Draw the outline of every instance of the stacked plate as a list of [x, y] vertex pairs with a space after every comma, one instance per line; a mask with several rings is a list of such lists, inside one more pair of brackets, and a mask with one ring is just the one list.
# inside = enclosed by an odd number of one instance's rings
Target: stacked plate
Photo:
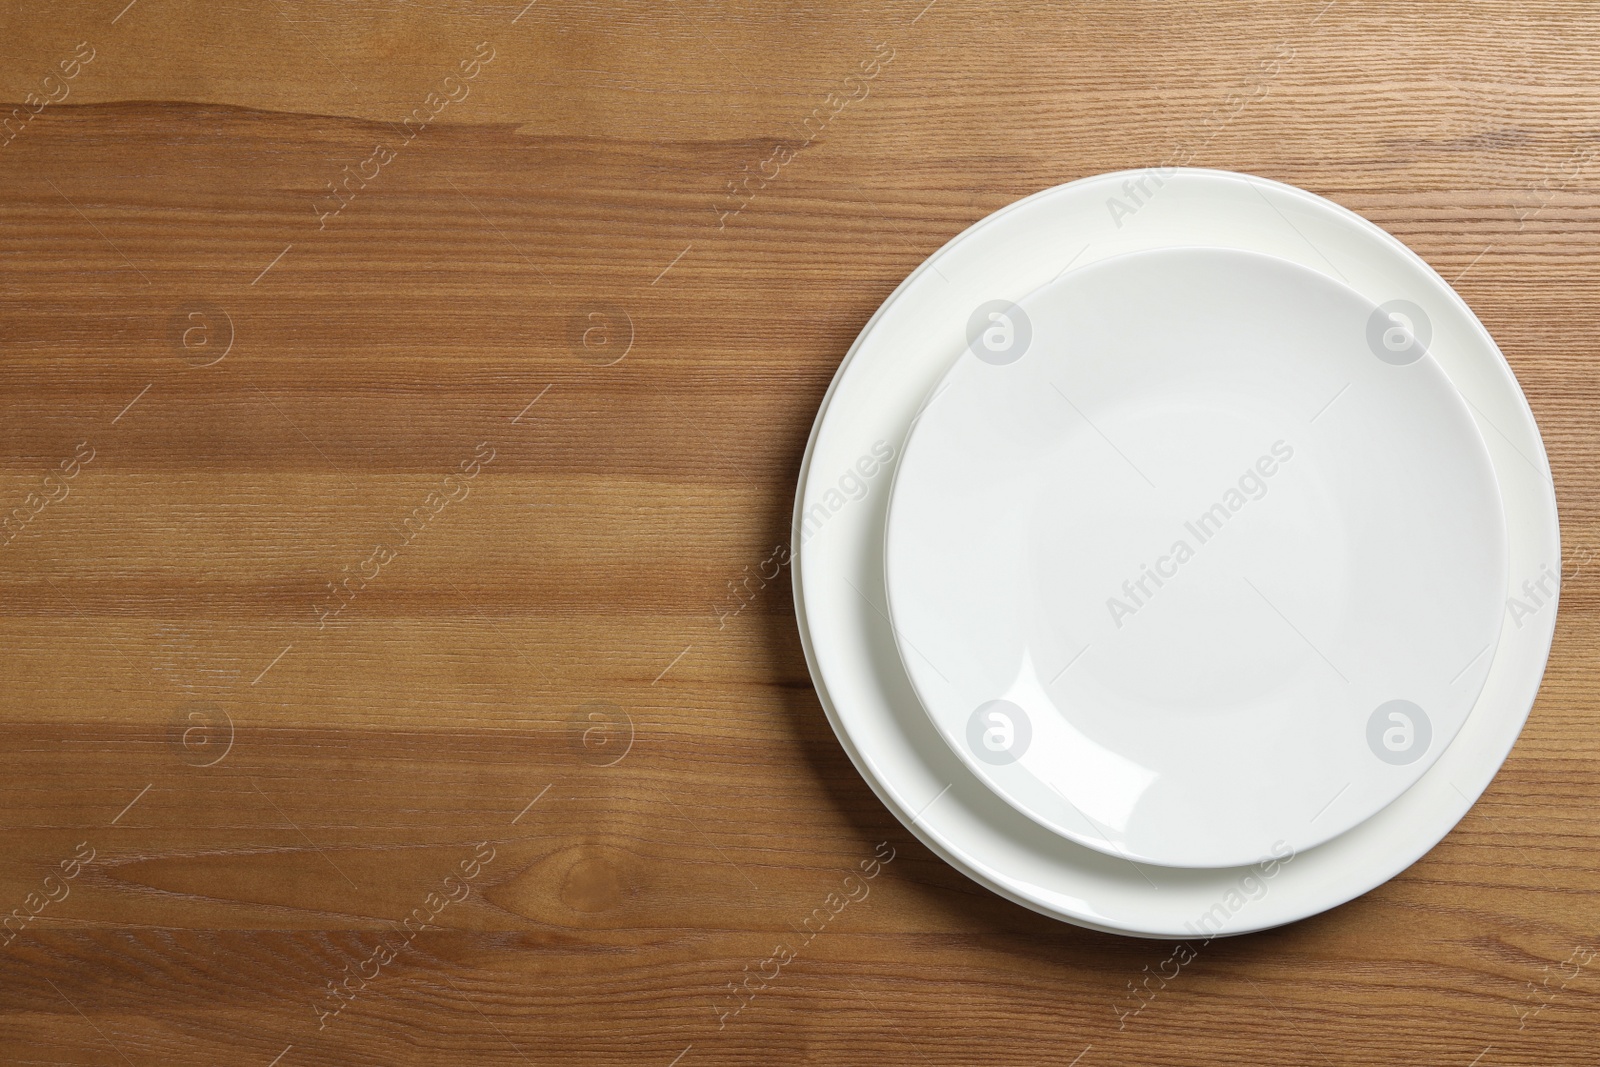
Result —
[[877, 311], [840, 367], [812, 431], [796, 499], [794, 585], [802, 638], [820, 699], [844, 747], [878, 796], [913, 833], [969, 877], [1032, 909], [1086, 927], [1152, 937], [1217, 936], [1264, 929], [1335, 907], [1394, 876], [1442, 839], [1489, 783], [1515, 741], [1535, 698], [1554, 632], [1560, 565], [1556, 503], [1542, 441], [1523, 394], [1491, 338], [1451, 287], [1391, 235], [1332, 202], [1262, 178], [1175, 168], [1104, 175], [1045, 191], [984, 219], [928, 259]]

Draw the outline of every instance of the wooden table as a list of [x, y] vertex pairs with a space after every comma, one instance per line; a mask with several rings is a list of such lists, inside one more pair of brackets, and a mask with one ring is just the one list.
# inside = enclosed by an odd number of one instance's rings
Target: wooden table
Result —
[[[7, 1063], [156, 1065], [900, 1063], [1576, 1065], [1600, 1059], [1596, 688], [1600, 279], [1598, 11], [1591, 4], [1002, 4], [949, 0], [862, 4], [379, 3], [63, 0], [0, 12], [0, 64], [11, 117], [0, 133], [0, 492], [0, 641], [5, 649], [0, 894], [0, 1048]], [[1163, 160], [1182, 145], [1198, 165], [1253, 171], [1330, 196], [1397, 234], [1457, 286], [1501, 344], [1541, 421], [1559, 489], [1569, 573], [1550, 670], [1524, 735], [1492, 787], [1445, 842], [1396, 880], [1333, 912], [1269, 933], [1216, 942], [1133, 1015], [1133, 988], [1171, 956], [1171, 945], [1093, 934], [1037, 916], [970, 883], [906, 834], [859, 778], [822, 716], [799, 647], [781, 547], [806, 433], [835, 366], [875, 307], [919, 261], [975, 220], [1040, 187]], [[796, 958], [773, 964], [773, 952], [865, 862], [878, 876]]]

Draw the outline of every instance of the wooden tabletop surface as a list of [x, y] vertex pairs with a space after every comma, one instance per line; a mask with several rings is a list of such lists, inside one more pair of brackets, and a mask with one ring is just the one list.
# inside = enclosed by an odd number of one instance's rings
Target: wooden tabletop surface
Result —
[[[4, 648], [0, 796], [0, 1060], [28, 1064], [617, 1064], [1544, 1065], [1600, 1062], [1600, 848], [1597, 698], [1600, 339], [1600, 10], [1585, 2], [1401, 3], [702, 3], [61, 0], [0, 8], [0, 455], [0, 647]], [[921, 260], [974, 221], [1033, 191], [1090, 174], [1162, 162], [1180, 145], [1196, 165], [1251, 171], [1329, 196], [1391, 230], [1455, 284], [1501, 345], [1541, 422], [1559, 492], [1568, 573], [1550, 668], [1524, 734], [1491, 788], [1443, 843], [1397, 879], [1334, 911], [1273, 932], [1219, 941], [1161, 985], [1173, 945], [1091, 933], [1035, 915], [969, 882], [908, 835], [863, 783], [823, 718], [800, 648], [782, 550], [803, 444], [831, 374], [872, 311]], [[818, 907], [832, 918], [794, 959], [773, 954]]]

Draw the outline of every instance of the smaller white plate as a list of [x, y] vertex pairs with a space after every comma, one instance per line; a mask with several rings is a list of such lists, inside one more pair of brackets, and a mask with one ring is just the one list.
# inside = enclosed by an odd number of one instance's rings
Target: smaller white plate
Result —
[[1372, 816], [1418, 779], [1456, 735], [1482, 689], [1500, 633], [1507, 565], [1503, 515], [1491, 460], [1469, 410], [1411, 325], [1428, 320], [1400, 301], [1380, 308], [1338, 281], [1287, 260], [1228, 248], [1177, 248], [1122, 255], [1070, 272], [1018, 304], [996, 300], [973, 311], [963, 352], [912, 426], [891, 495], [885, 552], [889, 606], [901, 657], [922, 704], [953, 751], [1002, 798], [1052, 831], [1099, 851], [1171, 867], [1231, 867], [1318, 845]]

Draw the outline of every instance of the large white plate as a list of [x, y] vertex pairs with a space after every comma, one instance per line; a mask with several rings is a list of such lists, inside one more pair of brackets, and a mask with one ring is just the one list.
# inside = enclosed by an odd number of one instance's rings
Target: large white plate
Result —
[[[1559, 538], [1553, 486], [1538, 429], [1510, 369], [1470, 310], [1427, 265], [1383, 230], [1330, 202], [1279, 183], [1224, 172], [1181, 170], [1108, 174], [1048, 190], [995, 213], [953, 240], [910, 275], [868, 323], [832, 383], [808, 445], [795, 512], [794, 586], [801, 638], [823, 707], [849, 756], [886, 805], [927, 845], [973, 879], [1024, 906], [1086, 927], [1152, 937], [1243, 933], [1289, 922], [1341, 904], [1396, 875], [1446, 835], [1488, 784], [1513, 744], [1537, 693], [1555, 625]], [[1471, 407], [1494, 464], [1506, 519], [1509, 581], [1525, 608], [1507, 613], [1481, 696], [1455, 740], [1417, 783], [1375, 816], [1322, 846], [1239, 868], [1208, 870], [1141, 865], [1067, 841], [1017, 812], [975, 778], [930, 727], [903, 671], [884, 611], [882, 544], [890, 464], [920, 404], [956, 356], [941, 349], [942, 339], [960, 334], [971, 311], [986, 299], [1019, 300], [1071, 266], [1136, 250], [1204, 244], [1275, 255], [1333, 275], [1378, 305], [1404, 299], [1427, 319], [1431, 352]]]
[[1454, 738], [1479, 695], [1499, 632], [1506, 584], [1503, 518], [1492, 464], [1469, 408], [1408, 326], [1336, 279], [1285, 259], [1232, 249], [1179, 247], [1081, 263], [1019, 304], [986, 303], [941, 353], [961, 352], [908, 434], [890, 495], [885, 552], [888, 606], [903, 665], [934, 725], [970, 770], [1027, 816], [1085, 846], [1153, 864], [1210, 868], [1253, 864], [1281, 846], [1304, 852], [1372, 816], [1417, 780]]

